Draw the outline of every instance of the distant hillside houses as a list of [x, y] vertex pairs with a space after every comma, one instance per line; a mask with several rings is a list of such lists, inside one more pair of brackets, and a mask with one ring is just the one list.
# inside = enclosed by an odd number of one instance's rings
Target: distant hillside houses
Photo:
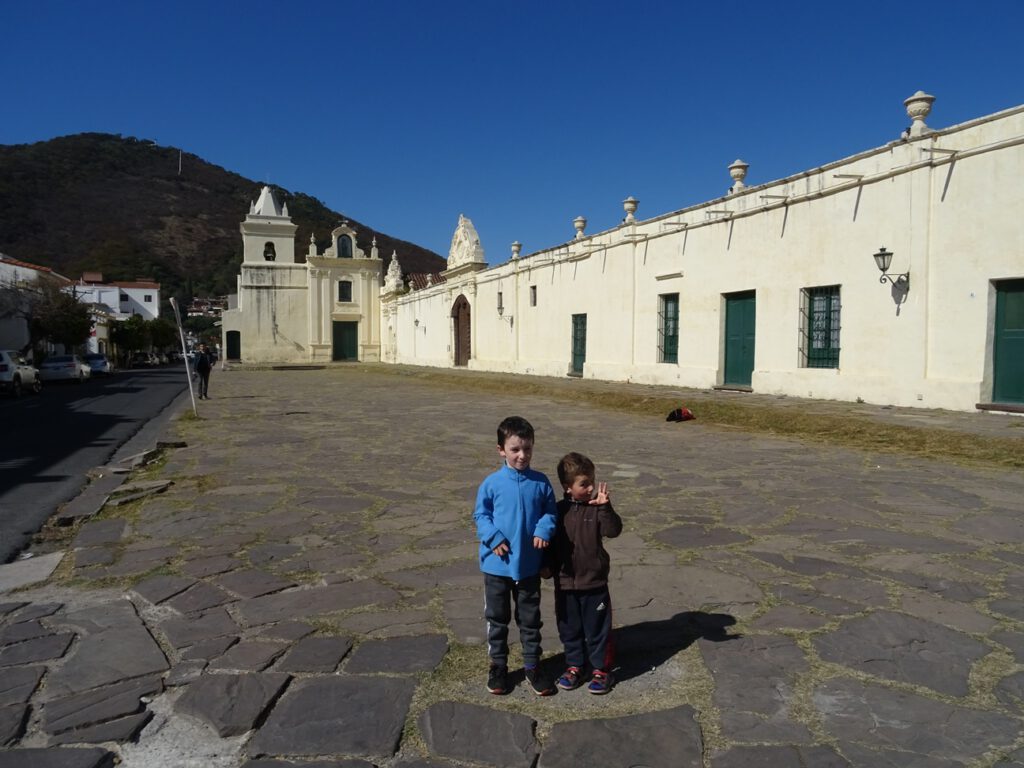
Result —
[[205, 317], [219, 319], [228, 306], [228, 296], [222, 297], [194, 297], [185, 314], [189, 317]]
[[576, 377], [931, 408], [1024, 410], [1024, 137], [1024, 105], [939, 130], [926, 125], [935, 97], [919, 91], [904, 101], [911, 125], [894, 125], [891, 143], [774, 181], [750, 182], [752, 165], [738, 159], [726, 166], [731, 182], [727, 195], [642, 220], [639, 199], [623, 200], [624, 219], [613, 229], [588, 234], [586, 217], [576, 217], [568, 241], [527, 254], [516, 241], [507, 260], [489, 267], [472, 221], [460, 215], [445, 270], [437, 275], [404, 276], [397, 256], [385, 275], [375, 244], [368, 254], [355, 247], [355, 231], [344, 225], [335, 229], [323, 254], [311, 242], [305, 264], [295, 263], [294, 224], [265, 187], [241, 226], [245, 254], [235, 296], [223, 318], [223, 345], [228, 361], [285, 362], [375, 361], [539, 375]]

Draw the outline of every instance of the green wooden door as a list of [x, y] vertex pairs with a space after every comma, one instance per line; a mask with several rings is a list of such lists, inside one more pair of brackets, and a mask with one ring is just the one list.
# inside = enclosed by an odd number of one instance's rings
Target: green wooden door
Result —
[[356, 361], [358, 357], [358, 322], [340, 321], [334, 321], [332, 339], [332, 361]]
[[587, 314], [574, 314], [572, 317], [572, 352], [571, 375], [582, 375], [586, 354], [586, 338]]
[[993, 353], [994, 375], [993, 402], [1002, 403], [1024, 403], [1024, 280], [1003, 281], [996, 285], [996, 306]]
[[751, 386], [754, 364], [756, 305], [755, 291], [726, 295], [725, 362], [724, 385]]

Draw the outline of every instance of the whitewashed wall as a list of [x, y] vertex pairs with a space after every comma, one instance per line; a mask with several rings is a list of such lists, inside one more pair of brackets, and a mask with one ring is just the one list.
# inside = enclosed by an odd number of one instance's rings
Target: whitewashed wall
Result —
[[[385, 302], [384, 313], [394, 301], [394, 357], [399, 363], [451, 366], [454, 330], [450, 317], [453, 301], [463, 293], [472, 304], [472, 369], [565, 376], [571, 360], [571, 314], [588, 314], [585, 377], [707, 388], [723, 383], [725, 293], [756, 290], [756, 348], [752, 387], [756, 392], [967, 410], [991, 397], [994, 280], [1024, 277], [1024, 108], [1017, 108], [912, 140], [901, 141], [816, 169], [632, 225], [623, 226]], [[801, 288], [840, 285], [842, 307], [839, 369], [801, 368], [799, 329]], [[658, 295], [679, 292], [680, 302], [679, 364], [658, 363]], [[890, 284], [881, 284], [872, 256], [883, 245], [894, 253], [890, 273], [911, 272], [906, 302], [897, 305]], [[537, 306], [529, 306], [529, 286], [537, 287]], [[497, 313], [499, 290], [503, 297], [503, 315]]]

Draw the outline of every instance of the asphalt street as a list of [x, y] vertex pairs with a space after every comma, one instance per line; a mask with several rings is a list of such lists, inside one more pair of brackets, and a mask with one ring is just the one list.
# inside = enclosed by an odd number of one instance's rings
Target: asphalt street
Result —
[[187, 386], [183, 366], [170, 366], [161, 368], [123, 371], [108, 377], [95, 377], [82, 384], [48, 382], [40, 394], [0, 400], [0, 514], [0, 563], [7, 562], [17, 554], [59, 506], [77, 494], [86, 483], [88, 470], [106, 463], [123, 444], [169, 405]]

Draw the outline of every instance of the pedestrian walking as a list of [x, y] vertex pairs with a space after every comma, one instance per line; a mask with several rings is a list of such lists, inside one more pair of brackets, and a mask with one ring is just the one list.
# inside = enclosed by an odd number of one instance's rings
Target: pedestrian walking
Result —
[[213, 358], [206, 345], [202, 343], [199, 348], [199, 352], [196, 358], [195, 369], [199, 377], [199, 399], [209, 399], [208, 392], [209, 379], [213, 366]]

